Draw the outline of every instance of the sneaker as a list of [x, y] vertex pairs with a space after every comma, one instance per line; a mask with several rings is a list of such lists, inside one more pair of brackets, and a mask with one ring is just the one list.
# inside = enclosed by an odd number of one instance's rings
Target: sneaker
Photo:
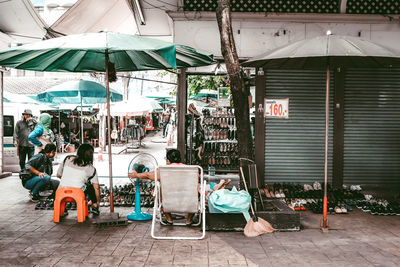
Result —
[[35, 203], [40, 201], [40, 196], [38, 195], [29, 195], [30, 197], [30, 201]]
[[371, 195], [364, 195], [365, 199], [368, 201], [372, 199], [374, 197]]
[[100, 208], [91, 206], [91, 212], [94, 216], [98, 216], [100, 213], [99, 209]]
[[334, 209], [335, 213], [337, 214], [341, 214], [342, 213], [342, 209], [339, 207], [337, 205]]
[[318, 182], [314, 182], [313, 185], [313, 189], [316, 190], [320, 190], [321, 188], [321, 184]]
[[160, 221], [160, 224], [163, 225], [169, 226], [173, 225], [173, 222], [172, 221], [168, 221], [166, 218], [162, 218]]

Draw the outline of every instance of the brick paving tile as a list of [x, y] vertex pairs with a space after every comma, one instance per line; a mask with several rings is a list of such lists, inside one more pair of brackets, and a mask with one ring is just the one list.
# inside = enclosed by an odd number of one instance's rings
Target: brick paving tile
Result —
[[268, 258], [246, 258], [247, 265], [250, 266], [271, 266], [271, 263]]
[[214, 266], [221, 265], [226, 266], [230, 265], [228, 263], [228, 259], [222, 258], [209, 257], [209, 264], [210, 266]]
[[89, 264], [101, 264], [101, 266], [117, 266], [122, 262], [123, 258], [123, 256], [104, 256], [100, 257], [96, 256], [90, 256], [92, 255], [85, 257], [82, 262], [84, 265]]
[[173, 264], [173, 260], [174, 256], [172, 255], [164, 255], [158, 254], [160, 255], [149, 255], [146, 261], [146, 265], [147, 264], [156, 266], [155, 265], [169, 264]]
[[[58, 224], [52, 223], [52, 211], [34, 211], [35, 204], [28, 201], [27, 192], [21, 185], [18, 176], [0, 179], [0, 246], [0, 266], [122, 266], [255, 266], [268, 267], [277, 266], [281, 267], [304, 266], [397, 266], [400, 261], [400, 216], [372, 216], [356, 209], [346, 216], [329, 216], [330, 230], [324, 234], [319, 228], [321, 216], [308, 211], [300, 213], [305, 229], [298, 232], [277, 232], [254, 238], [247, 238], [240, 232], [207, 232], [205, 240], [156, 240], [151, 238], [150, 233], [151, 222], [130, 222], [127, 226], [115, 227], [97, 227], [92, 224], [91, 215], [85, 223], [77, 223], [76, 213], [72, 212]], [[171, 235], [177, 233], [199, 234], [198, 229], [162, 227], [157, 224], [157, 230], [164, 235]], [[115, 207], [122, 217], [131, 212], [132, 208]], [[115, 155], [117, 163], [127, 155]], [[109, 207], [100, 207], [103, 214], [109, 212]], [[99, 172], [108, 173], [100, 168]], [[151, 213], [151, 209], [142, 209]]]
[[56, 264], [60, 261], [62, 257], [57, 257], [51, 256], [53, 257], [35, 258], [36, 259], [30, 258], [28, 259], [29, 263], [30, 263], [35, 266], [46, 267], [54, 266]]

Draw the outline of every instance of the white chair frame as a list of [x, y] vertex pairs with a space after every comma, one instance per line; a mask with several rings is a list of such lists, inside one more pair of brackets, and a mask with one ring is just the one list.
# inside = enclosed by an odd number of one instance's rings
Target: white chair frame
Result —
[[[202, 166], [194, 165], [174, 165], [170, 166], [164, 166], [158, 167], [155, 171], [155, 189], [154, 191], [155, 197], [152, 222], [151, 233], [152, 238], [158, 239], [177, 240], [199, 240], [205, 237], [206, 218], [205, 211], [205, 188], [206, 182], [204, 181], [203, 170]], [[158, 179], [158, 174], [160, 169], [167, 168], [186, 168], [188, 167], [196, 167], [200, 172], [199, 179], [200, 177], [200, 186], [199, 190], [200, 194], [200, 203], [198, 206], [199, 219], [199, 223], [193, 226], [202, 225], [202, 232], [201, 236], [196, 236], [192, 237], [188, 236], [157, 236], [155, 233], [155, 225], [156, 221], [161, 222], [162, 215], [161, 210], [161, 185]], [[173, 223], [173, 226], [186, 226], [186, 223]], [[180, 212], [178, 206], [176, 210], [172, 212]]]

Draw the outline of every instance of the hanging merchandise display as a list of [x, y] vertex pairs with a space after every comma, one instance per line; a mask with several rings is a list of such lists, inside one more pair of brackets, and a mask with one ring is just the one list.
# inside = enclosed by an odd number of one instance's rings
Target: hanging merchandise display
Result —
[[238, 165], [238, 153], [236, 121], [232, 109], [223, 109], [216, 111], [210, 112], [206, 109], [203, 114], [204, 114], [203, 122], [204, 128], [203, 155], [202, 159], [200, 163], [204, 168], [212, 167], [215, 168], [216, 172], [228, 172], [237, 171]]
[[130, 117], [126, 126], [126, 127], [120, 129], [121, 136], [121, 140], [126, 140], [127, 144], [131, 139], [131, 145], [129, 145], [123, 150], [120, 153], [127, 151], [129, 149], [134, 149], [145, 146], [142, 142], [143, 137], [144, 138], [146, 131], [145, 127], [146, 127], [145, 121], [146, 123], [146, 121], [144, 117]]
[[211, 111], [205, 107], [202, 111], [203, 114], [197, 113], [193, 113], [186, 116], [186, 124], [188, 140], [187, 162], [190, 164], [198, 164], [202, 166], [204, 170], [211, 174], [227, 172], [238, 172], [239, 161], [238, 156], [237, 131], [233, 108], [223, 108], [219, 107], [218, 109]]

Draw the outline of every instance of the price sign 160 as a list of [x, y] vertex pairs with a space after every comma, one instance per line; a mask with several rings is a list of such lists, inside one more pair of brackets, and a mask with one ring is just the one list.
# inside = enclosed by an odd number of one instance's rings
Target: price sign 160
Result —
[[289, 111], [288, 107], [289, 99], [265, 99], [265, 115], [266, 117], [275, 118], [288, 118], [289, 116]]

